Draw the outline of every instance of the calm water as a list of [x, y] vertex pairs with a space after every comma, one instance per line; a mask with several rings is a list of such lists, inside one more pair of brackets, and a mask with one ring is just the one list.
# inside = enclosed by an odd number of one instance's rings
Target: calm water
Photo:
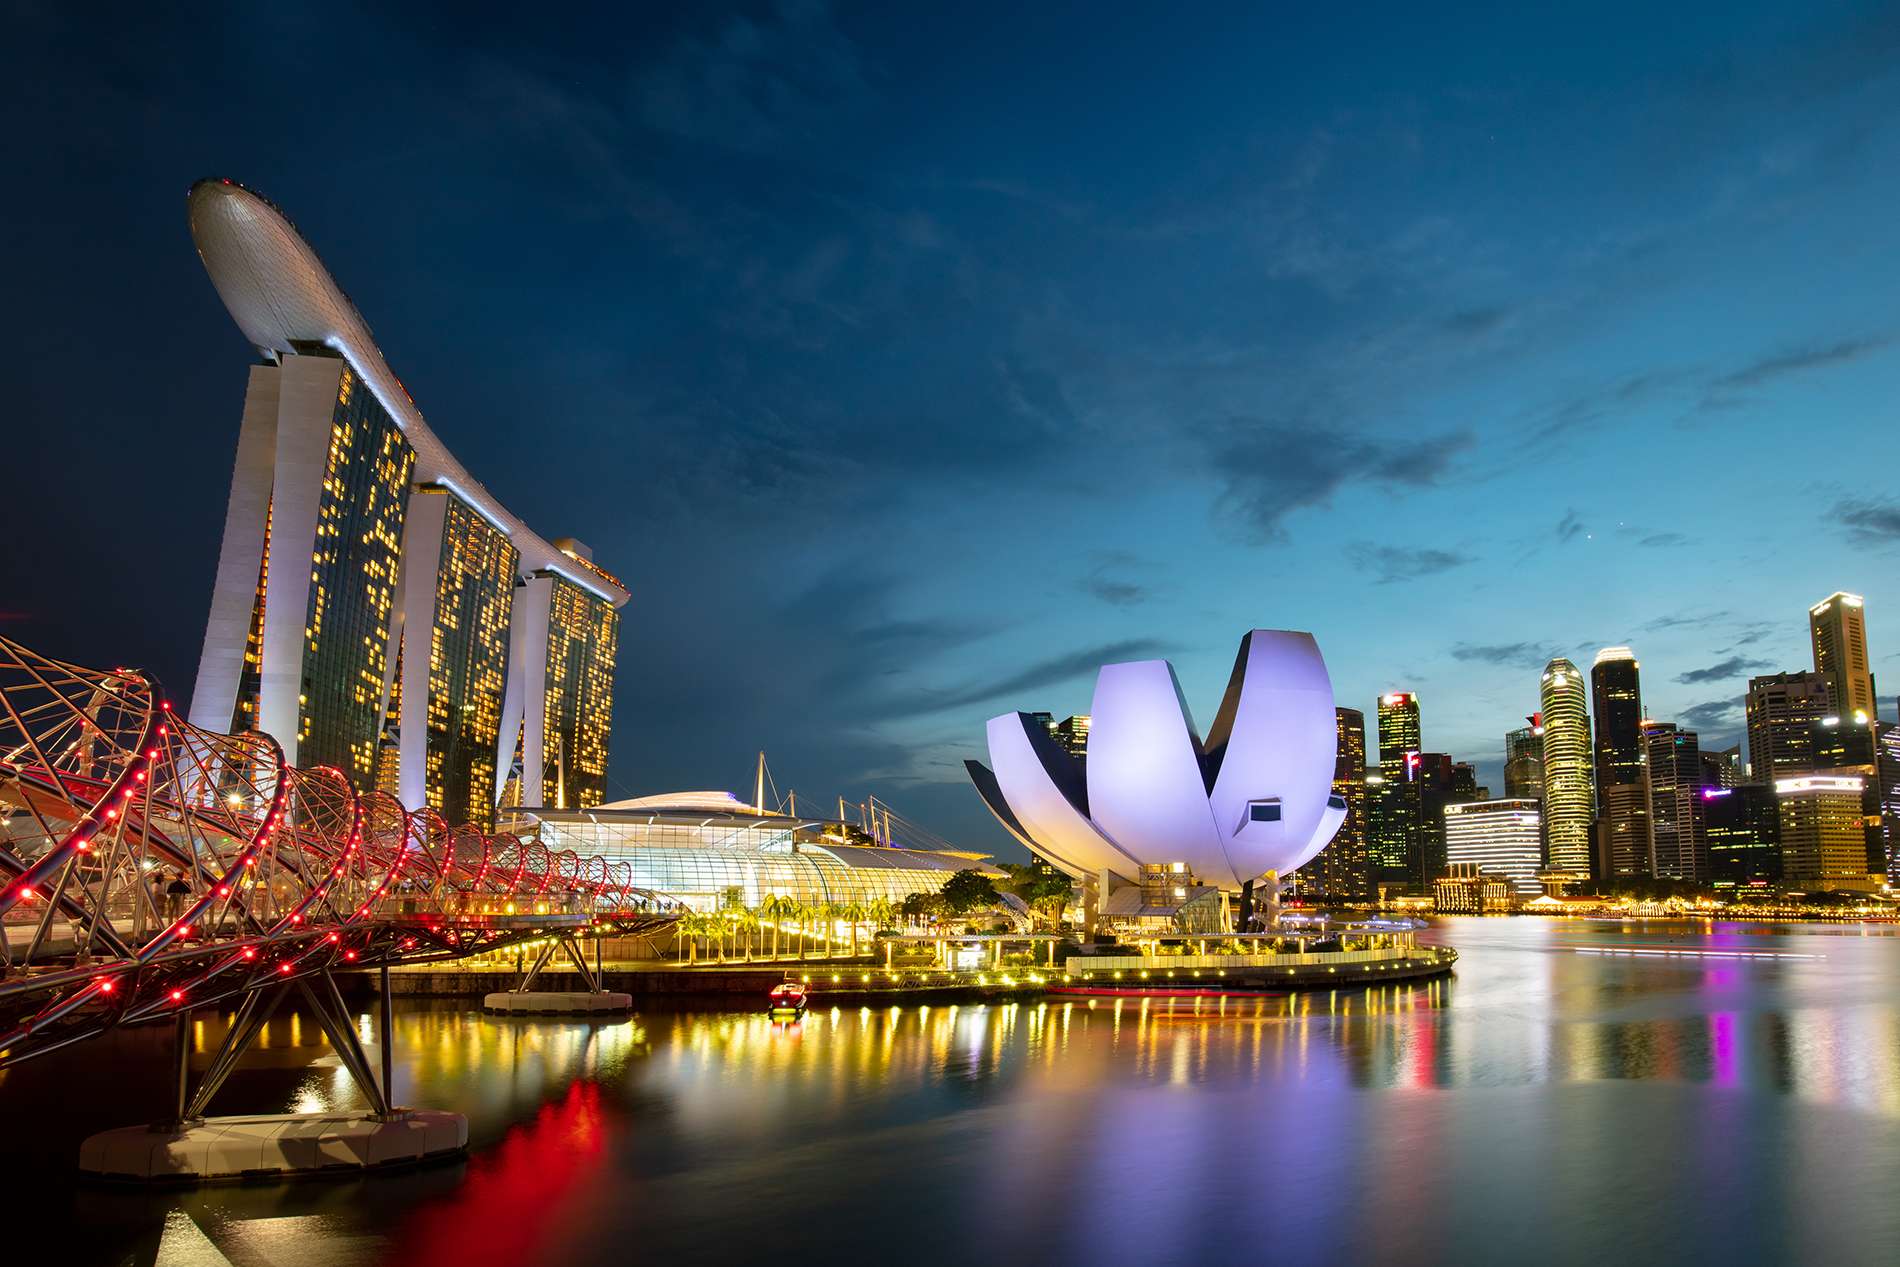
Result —
[[[456, 1006], [397, 1012], [397, 1098], [468, 1113], [474, 1147], [467, 1163], [384, 1177], [151, 1195], [76, 1186], [70, 1177], [79, 1140], [91, 1130], [149, 1119], [164, 1101], [163, 1034], [131, 1033], [0, 1075], [0, 1179], [14, 1212], [53, 1232], [62, 1263], [179, 1261], [261, 1264], [950, 1263], [1494, 1262], [1637, 1263], [1720, 1255], [1737, 1262], [1900, 1263], [1900, 937], [1862, 929], [1597, 924], [1522, 919], [1447, 921], [1431, 933], [1464, 951], [1456, 977], [1430, 984], [1212, 1006], [1061, 1003], [833, 1011], [780, 1027], [755, 1014], [652, 1012], [604, 1026], [490, 1019]], [[276, 1022], [259, 1068], [233, 1078], [217, 1111], [316, 1109], [356, 1103], [309, 1027]]]

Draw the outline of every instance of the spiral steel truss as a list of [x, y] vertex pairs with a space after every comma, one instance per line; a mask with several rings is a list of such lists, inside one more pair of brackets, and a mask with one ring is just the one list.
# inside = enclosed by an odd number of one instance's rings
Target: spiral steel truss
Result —
[[179, 718], [153, 678], [133, 669], [101, 671], [58, 662], [0, 638], [0, 1066], [104, 1032], [341, 969], [448, 960], [534, 938], [650, 934], [678, 917], [678, 903], [632, 886], [629, 864], [549, 850], [539, 841], [449, 824], [431, 809], [408, 810], [385, 792], [358, 793], [337, 768], [292, 768], [271, 736], [207, 732]]

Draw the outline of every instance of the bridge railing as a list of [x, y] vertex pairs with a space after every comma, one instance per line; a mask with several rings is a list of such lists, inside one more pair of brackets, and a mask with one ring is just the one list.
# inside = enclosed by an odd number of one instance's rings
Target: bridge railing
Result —
[[449, 824], [433, 808], [408, 809], [382, 791], [359, 792], [340, 769], [290, 767], [276, 741], [257, 731], [234, 735], [203, 730], [180, 719], [153, 678], [133, 669], [95, 670], [56, 661], [0, 637], [0, 1063], [110, 1027], [338, 967], [472, 953], [540, 933], [532, 923], [618, 931], [664, 923], [683, 909], [665, 896], [636, 889], [626, 862], [550, 851], [542, 841]]

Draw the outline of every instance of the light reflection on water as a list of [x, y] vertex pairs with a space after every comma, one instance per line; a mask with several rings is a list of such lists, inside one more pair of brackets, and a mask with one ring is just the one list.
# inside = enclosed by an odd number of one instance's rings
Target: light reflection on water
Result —
[[[1170, 1003], [1097, 999], [823, 1010], [786, 1025], [758, 1013], [652, 1012], [612, 1025], [499, 1019], [442, 1003], [397, 1012], [397, 1099], [466, 1112], [475, 1149], [467, 1164], [359, 1181], [226, 1189], [160, 1197], [88, 1190], [75, 1199], [53, 1180], [87, 1131], [151, 1117], [163, 1099], [162, 1034], [146, 1031], [82, 1049], [65, 1068], [25, 1066], [0, 1080], [0, 1112], [33, 1128], [39, 1169], [1, 1176], [75, 1208], [106, 1248], [173, 1243], [179, 1211], [233, 1262], [574, 1263], [731, 1260], [769, 1250], [778, 1261], [1248, 1261], [1645, 1260], [1678, 1255], [1896, 1261], [1900, 1238], [1900, 941], [1890, 936], [1718, 926], [1597, 924], [1517, 919], [1451, 921], [1432, 932], [1463, 952], [1455, 978], [1357, 991]], [[362, 1107], [314, 1025], [283, 1016], [219, 1111]], [[1601, 955], [1604, 947], [1797, 953], [1801, 958]], [[194, 1042], [215, 1047], [223, 1023], [207, 1017]], [[366, 1042], [378, 1041], [372, 1014], [354, 1018]]]

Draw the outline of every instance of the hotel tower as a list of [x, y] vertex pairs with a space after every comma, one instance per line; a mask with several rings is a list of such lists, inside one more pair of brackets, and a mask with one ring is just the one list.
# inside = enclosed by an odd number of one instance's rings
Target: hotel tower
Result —
[[249, 370], [226, 520], [190, 719], [212, 730], [257, 728], [277, 739], [294, 765], [338, 767], [359, 790], [383, 786], [411, 808], [430, 806], [452, 821], [489, 825], [504, 791], [519, 804], [578, 808], [603, 800], [619, 610], [630, 595], [577, 541], [542, 539], [477, 482], [434, 435], [372, 338], [368, 326], [291, 222], [269, 201], [229, 181], [200, 181], [187, 198], [193, 239], [219, 296], [261, 359]]

